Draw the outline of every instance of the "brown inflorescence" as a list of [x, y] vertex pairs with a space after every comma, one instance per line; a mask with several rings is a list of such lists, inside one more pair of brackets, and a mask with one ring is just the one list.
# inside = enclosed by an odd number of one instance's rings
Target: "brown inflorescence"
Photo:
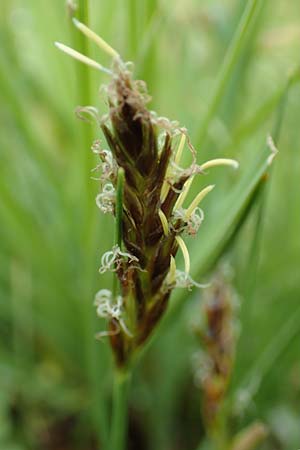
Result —
[[204, 322], [203, 327], [195, 327], [196, 334], [199, 336], [203, 350], [200, 355], [202, 368], [199, 374], [199, 380], [202, 390], [202, 409], [204, 421], [208, 429], [213, 428], [223, 403], [224, 397], [230, 381], [233, 365], [235, 352], [236, 330], [236, 321], [234, 309], [235, 297], [233, 290], [228, 281], [225, 280], [223, 275], [219, 273], [213, 282], [210, 288], [206, 290], [202, 307], [202, 311]]
[[[134, 80], [128, 64], [123, 62], [117, 52], [99, 36], [77, 20], [73, 19], [75, 26], [113, 58], [112, 69], [108, 69], [92, 59], [61, 43], [55, 43], [59, 49], [83, 63], [110, 76], [111, 81], [105, 88], [110, 113], [99, 120], [97, 109], [91, 106], [78, 108], [80, 116], [85, 113], [98, 120], [110, 149], [103, 149], [99, 140], [93, 144], [92, 151], [99, 155], [100, 163], [94, 170], [103, 169], [100, 177], [101, 191], [96, 198], [96, 203], [102, 212], [115, 214], [119, 238], [113, 248], [104, 254], [101, 261], [100, 273], [110, 270], [116, 272], [120, 287], [119, 292], [102, 289], [96, 294], [95, 303], [99, 317], [108, 319], [108, 330], [98, 333], [97, 337], [109, 336], [117, 365], [121, 367], [127, 364], [136, 350], [144, 344], [165, 312], [171, 292], [176, 287], [202, 287], [189, 276], [190, 262], [188, 250], [181, 236], [184, 233], [195, 236], [205, 216], [198, 205], [215, 186], [207, 186], [199, 192], [186, 210], [183, 205], [195, 175], [218, 165], [229, 165], [237, 169], [238, 162], [228, 159], [213, 159], [200, 166], [196, 164], [196, 153], [184, 128], [164, 117], [159, 117], [146, 106], [149, 100], [144, 82]], [[181, 157], [186, 142], [193, 160], [188, 168], [181, 168]], [[175, 256], [179, 248], [183, 252], [185, 271], [176, 270]], [[120, 173], [125, 180], [120, 182]]]
[[[182, 131], [165, 119], [161, 121], [146, 109], [147, 96], [140, 89], [141, 84], [132, 80], [130, 72], [122, 62], [117, 61], [112, 81], [107, 90], [109, 102], [109, 125], [102, 122], [102, 129], [117, 166], [124, 168], [125, 176], [122, 222], [123, 240], [126, 251], [135, 259], [125, 258], [117, 264], [116, 272], [120, 282], [123, 305], [127, 326], [130, 334], [116, 323], [116, 319], [112, 318], [109, 325], [111, 343], [119, 365], [125, 364], [133, 350], [141, 346], [149, 336], [166, 309], [174, 283], [167, 284], [166, 280], [170, 267], [170, 257], [175, 257], [178, 247], [176, 236], [186, 227], [183, 219], [173, 220], [173, 209], [187, 179], [200, 169], [195, 165], [188, 170], [183, 170], [171, 184], [163, 201], [161, 195], [169, 167], [174, 157], [173, 141]], [[168, 224], [168, 233], [165, 232], [159, 213], [161, 210]], [[160, 146], [158, 135], [162, 131], [164, 136]], [[111, 182], [116, 186], [116, 175]]]

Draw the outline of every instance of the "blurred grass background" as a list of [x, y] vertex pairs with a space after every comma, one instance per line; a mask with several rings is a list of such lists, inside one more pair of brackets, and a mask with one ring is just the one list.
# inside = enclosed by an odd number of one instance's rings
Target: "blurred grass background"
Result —
[[[71, 3], [60, 0], [1, 0], [0, 31], [0, 149], [0, 440], [2, 450], [57, 449], [92, 449], [105, 440], [110, 406], [112, 362], [107, 342], [95, 342], [94, 333], [105, 326], [96, 316], [92, 303], [96, 290], [111, 287], [112, 277], [98, 275], [101, 256], [113, 243], [113, 220], [99, 213], [94, 201], [98, 186], [89, 172], [97, 163], [89, 149], [93, 140], [102, 136], [96, 127], [78, 120], [73, 113], [77, 105], [94, 104], [103, 114], [106, 110], [105, 100], [98, 87], [107, 80], [59, 53], [52, 43], [57, 40], [86, 51], [107, 66], [110, 60], [84, 41], [72, 27], [70, 16]], [[227, 224], [239, 198], [244, 198], [250, 180], [256, 176], [268, 133], [272, 131], [275, 116], [290, 73], [299, 66], [300, 13], [298, 0], [262, 2], [251, 22], [251, 26], [207, 127], [203, 128], [216, 87], [216, 82], [226, 51], [248, 2], [244, 0], [208, 1], [184, 0], [90, 0], [89, 11], [76, 11], [127, 59], [135, 62], [135, 73], [147, 82], [152, 99], [151, 108], [187, 127], [198, 152], [198, 161], [217, 156], [236, 157], [242, 165], [239, 174], [219, 168], [207, 177], [218, 185], [205, 204], [205, 221], [196, 240], [189, 242], [194, 273], [206, 281], [221, 252], [217, 252], [208, 265], [201, 256], [226, 240]], [[295, 82], [289, 92], [276, 161], [264, 193], [254, 205], [249, 216], [224, 257], [231, 265], [235, 274], [234, 283], [240, 299], [239, 320], [240, 334], [233, 377], [227, 397], [231, 436], [255, 420], [261, 420], [270, 427], [270, 435], [261, 448], [270, 449], [298, 448], [300, 443], [300, 286], [299, 282], [300, 244], [299, 180], [300, 176], [299, 140], [300, 86]], [[175, 309], [168, 314], [135, 373], [130, 400], [130, 440], [132, 449], [190, 449], [206, 443], [200, 411], [200, 392], [194, 385], [191, 358], [198, 345], [191, 331], [190, 321], [197, 311], [201, 291], [182, 294]], [[195, 191], [204, 184], [202, 177], [195, 184]]]

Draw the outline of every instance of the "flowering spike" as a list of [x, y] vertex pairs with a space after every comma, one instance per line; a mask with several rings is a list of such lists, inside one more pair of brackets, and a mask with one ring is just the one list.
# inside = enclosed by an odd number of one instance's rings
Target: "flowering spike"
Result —
[[201, 167], [203, 171], [210, 168], [218, 166], [230, 166], [234, 168], [234, 169], [238, 169], [239, 165], [238, 161], [234, 160], [235, 159], [221, 158], [216, 158], [218, 159], [213, 159], [208, 161], [201, 165]]
[[59, 42], [54, 42], [55, 46], [60, 50], [67, 54], [73, 58], [89, 66], [105, 73], [111, 75], [112, 72], [108, 69], [104, 67], [100, 64], [92, 59], [69, 47]]
[[190, 257], [185, 243], [181, 237], [180, 236], [176, 236], [176, 240], [183, 254], [185, 266], [185, 272], [188, 274], [190, 270]]
[[215, 185], [210, 185], [205, 188], [201, 190], [192, 202], [188, 208], [186, 212], [187, 219], [188, 218], [192, 215], [192, 214], [195, 209], [198, 205], [205, 197], [206, 195], [214, 189]]
[[165, 215], [161, 209], [158, 212], [161, 222], [165, 236], [168, 236], [169, 232], [169, 227], [167, 219]]
[[[118, 324], [117, 328], [121, 327], [121, 328], [128, 337], [132, 338], [133, 336], [126, 325], [123, 316], [124, 310], [123, 303], [123, 299], [121, 296], [117, 296], [114, 300], [112, 292], [106, 289], [101, 289], [95, 296], [94, 304], [96, 308], [97, 315], [102, 318], [107, 318], [113, 320]], [[109, 336], [115, 334], [110, 331], [106, 331], [97, 333], [96, 337], [101, 338], [105, 336]]]
[[74, 17], [72, 18], [73, 22], [76, 27], [77, 28], [86, 36], [96, 43], [96, 45], [109, 55], [115, 58], [119, 57], [119, 56], [118, 52], [109, 45], [109, 44], [93, 31]]
[[[185, 129], [179, 127], [179, 123], [158, 116], [146, 107], [149, 100], [144, 83], [134, 79], [128, 65], [122, 61], [117, 52], [85, 25], [74, 19], [75, 26], [114, 59], [111, 71], [103, 67], [99, 63], [60, 43], [55, 44], [58, 48], [79, 61], [111, 75], [107, 91], [109, 113], [100, 119], [95, 109], [89, 106], [80, 111], [96, 117], [100, 125], [110, 150], [104, 150], [98, 141], [92, 148], [102, 162], [101, 190], [95, 201], [103, 213], [111, 213], [117, 218], [118, 234], [116, 245], [102, 256], [99, 272], [114, 271], [119, 281], [118, 295], [114, 285], [113, 292], [103, 290], [98, 293], [96, 300], [97, 314], [108, 320], [108, 330], [97, 334], [99, 338], [108, 336], [118, 367], [125, 367], [149, 337], [166, 311], [172, 290], [177, 287], [189, 288], [200, 285], [191, 279], [189, 253], [185, 243], [180, 236], [184, 231], [191, 235], [195, 235], [203, 219], [203, 212], [197, 205], [213, 186], [209, 186], [199, 193], [187, 210], [181, 208], [196, 174], [203, 172], [201, 167], [197, 165], [195, 152], [190, 142], [188, 144], [193, 156], [193, 163], [186, 169], [179, 167], [187, 137]], [[175, 257], [179, 247], [183, 254], [185, 271], [176, 270]], [[180, 136], [177, 151], [172, 152], [172, 140]], [[203, 167], [211, 167], [217, 163], [211, 163]]]

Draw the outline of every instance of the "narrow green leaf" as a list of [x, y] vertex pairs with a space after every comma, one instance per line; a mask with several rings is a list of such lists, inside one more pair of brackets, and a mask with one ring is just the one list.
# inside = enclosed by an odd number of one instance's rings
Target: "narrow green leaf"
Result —
[[195, 141], [197, 148], [201, 147], [204, 141], [210, 124], [218, 109], [231, 76], [242, 51], [248, 35], [248, 32], [254, 19], [262, 6], [263, 2], [262, 0], [248, 0], [244, 13], [242, 16], [238, 27], [226, 54], [221, 68], [210, 101], [209, 99], [207, 110], [204, 119], [203, 119]]

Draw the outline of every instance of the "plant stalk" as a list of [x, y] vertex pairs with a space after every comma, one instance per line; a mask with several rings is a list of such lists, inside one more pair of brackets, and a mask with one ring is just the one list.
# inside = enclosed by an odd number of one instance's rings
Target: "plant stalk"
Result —
[[[127, 370], [115, 368], [114, 377], [112, 407], [112, 417], [110, 435], [110, 445], [109, 450], [126, 450], [126, 442], [128, 418], [128, 395], [130, 380], [130, 372]], [[123, 202], [123, 196], [125, 177], [125, 173], [123, 168], [119, 168], [118, 173], [116, 196], [115, 233], [115, 245], [122, 246], [122, 224]], [[116, 297], [118, 286], [118, 281], [116, 276], [113, 277], [113, 296]]]
[[138, 4], [136, 0], [128, 0], [127, 8], [128, 12], [128, 22], [127, 27], [128, 43], [129, 57], [133, 59], [135, 59], [137, 52], [137, 48], [138, 36], [137, 29], [138, 25], [137, 20], [137, 12]]
[[116, 368], [114, 376], [113, 397], [112, 412], [112, 416], [110, 440], [110, 446], [109, 450], [125, 450], [127, 445], [128, 413], [128, 398], [131, 375], [130, 371], [117, 369]]

